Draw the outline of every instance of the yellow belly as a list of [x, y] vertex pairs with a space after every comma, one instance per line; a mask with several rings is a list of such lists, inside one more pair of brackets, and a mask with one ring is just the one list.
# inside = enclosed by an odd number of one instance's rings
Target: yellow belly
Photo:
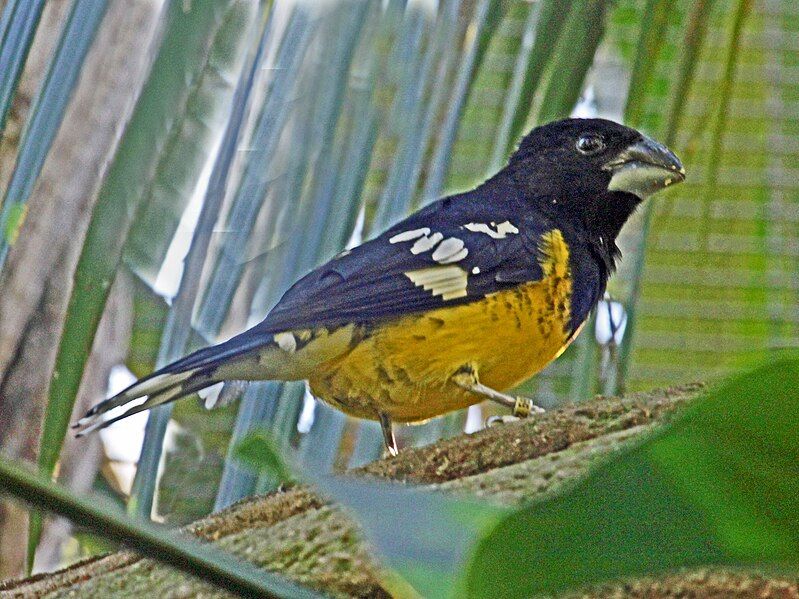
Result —
[[468, 365], [483, 384], [500, 391], [513, 387], [542, 369], [565, 349], [570, 339], [571, 283], [568, 267], [568, 252], [559, 231], [554, 231], [542, 265], [545, 277], [541, 280], [498, 292], [474, 303], [442, 308], [427, 313], [407, 316], [379, 326], [343, 355], [318, 365], [309, 377], [312, 393], [353, 416], [375, 419], [379, 410], [388, 414], [397, 422], [421, 421], [479, 402], [484, 398], [463, 390], [451, 381], [452, 375]]

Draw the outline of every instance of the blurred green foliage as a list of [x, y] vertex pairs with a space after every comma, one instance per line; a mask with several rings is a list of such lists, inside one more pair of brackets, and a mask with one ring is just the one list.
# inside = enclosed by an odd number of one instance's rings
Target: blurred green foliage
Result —
[[600, 466], [584, 480], [551, 500], [536, 504], [507, 517], [479, 542], [466, 582], [466, 597], [526, 597], [540, 593], [552, 593], [611, 579], [657, 573], [698, 565], [795, 569], [799, 554], [799, 477], [795, 474], [799, 456], [799, 404], [795, 391], [799, 386], [799, 359], [775, 356], [763, 365], [733, 377], [712, 390], [674, 422], [635, 447]]
[[268, 431], [263, 430], [251, 432], [239, 442], [233, 449], [233, 456], [261, 476], [269, 477], [274, 487], [291, 482], [295, 479], [288, 464], [282, 454], [281, 448]]

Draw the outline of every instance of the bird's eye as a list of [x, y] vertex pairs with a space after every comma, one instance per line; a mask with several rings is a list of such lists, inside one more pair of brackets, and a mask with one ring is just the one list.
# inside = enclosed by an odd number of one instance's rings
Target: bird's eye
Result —
[[576, 143], [576, 147], [579, 152], [586, 155], [590, 155], [595, 154], [605, 149], [605, 143], [599, 135], [593, 134], [587, 134], [589, 135], [584, 135], [579, 138]]

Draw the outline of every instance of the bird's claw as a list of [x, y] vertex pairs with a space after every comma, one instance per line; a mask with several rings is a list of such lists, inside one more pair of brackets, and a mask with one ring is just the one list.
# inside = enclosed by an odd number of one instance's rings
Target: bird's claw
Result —
[[381, 459], [388, 459], [394, 457], [400, 454], [399, 453], [398, 449], [391, 447], [384, 447], [384, 448], [381, 454]]

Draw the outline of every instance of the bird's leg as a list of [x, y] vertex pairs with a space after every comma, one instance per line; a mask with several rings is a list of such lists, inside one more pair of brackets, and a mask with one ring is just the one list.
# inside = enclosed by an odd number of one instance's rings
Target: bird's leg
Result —
[[542, 413], [546, 411], [542, 408], [535, 405], [531, 399], [518, 396], [512, 396], [495, 390], [480, 383], [476, 373], [472, 367], [467, 365], [461, 368], [452, 378], [453, 383], [462, 388], [470, 392], [512, 409], [513, 416], [519, 418], [524, 418], [533, 413]]
[[513, 396], [497, 391], [478, 382], [468, 386], [461, 387], [471, 392], [484, 397], [499, 404], [510, 408], [514, 417], [521, 418], [525, 418], [534, 413], [545, 413], [544, 409], [534, 404], [532, 400], [528, 398], [519, 396]]
[[378, 414], [385, 445], [385, 452], [390, 456], [394, 456], [399, 455], [390, 417], [386, 412], [379, 412]]

